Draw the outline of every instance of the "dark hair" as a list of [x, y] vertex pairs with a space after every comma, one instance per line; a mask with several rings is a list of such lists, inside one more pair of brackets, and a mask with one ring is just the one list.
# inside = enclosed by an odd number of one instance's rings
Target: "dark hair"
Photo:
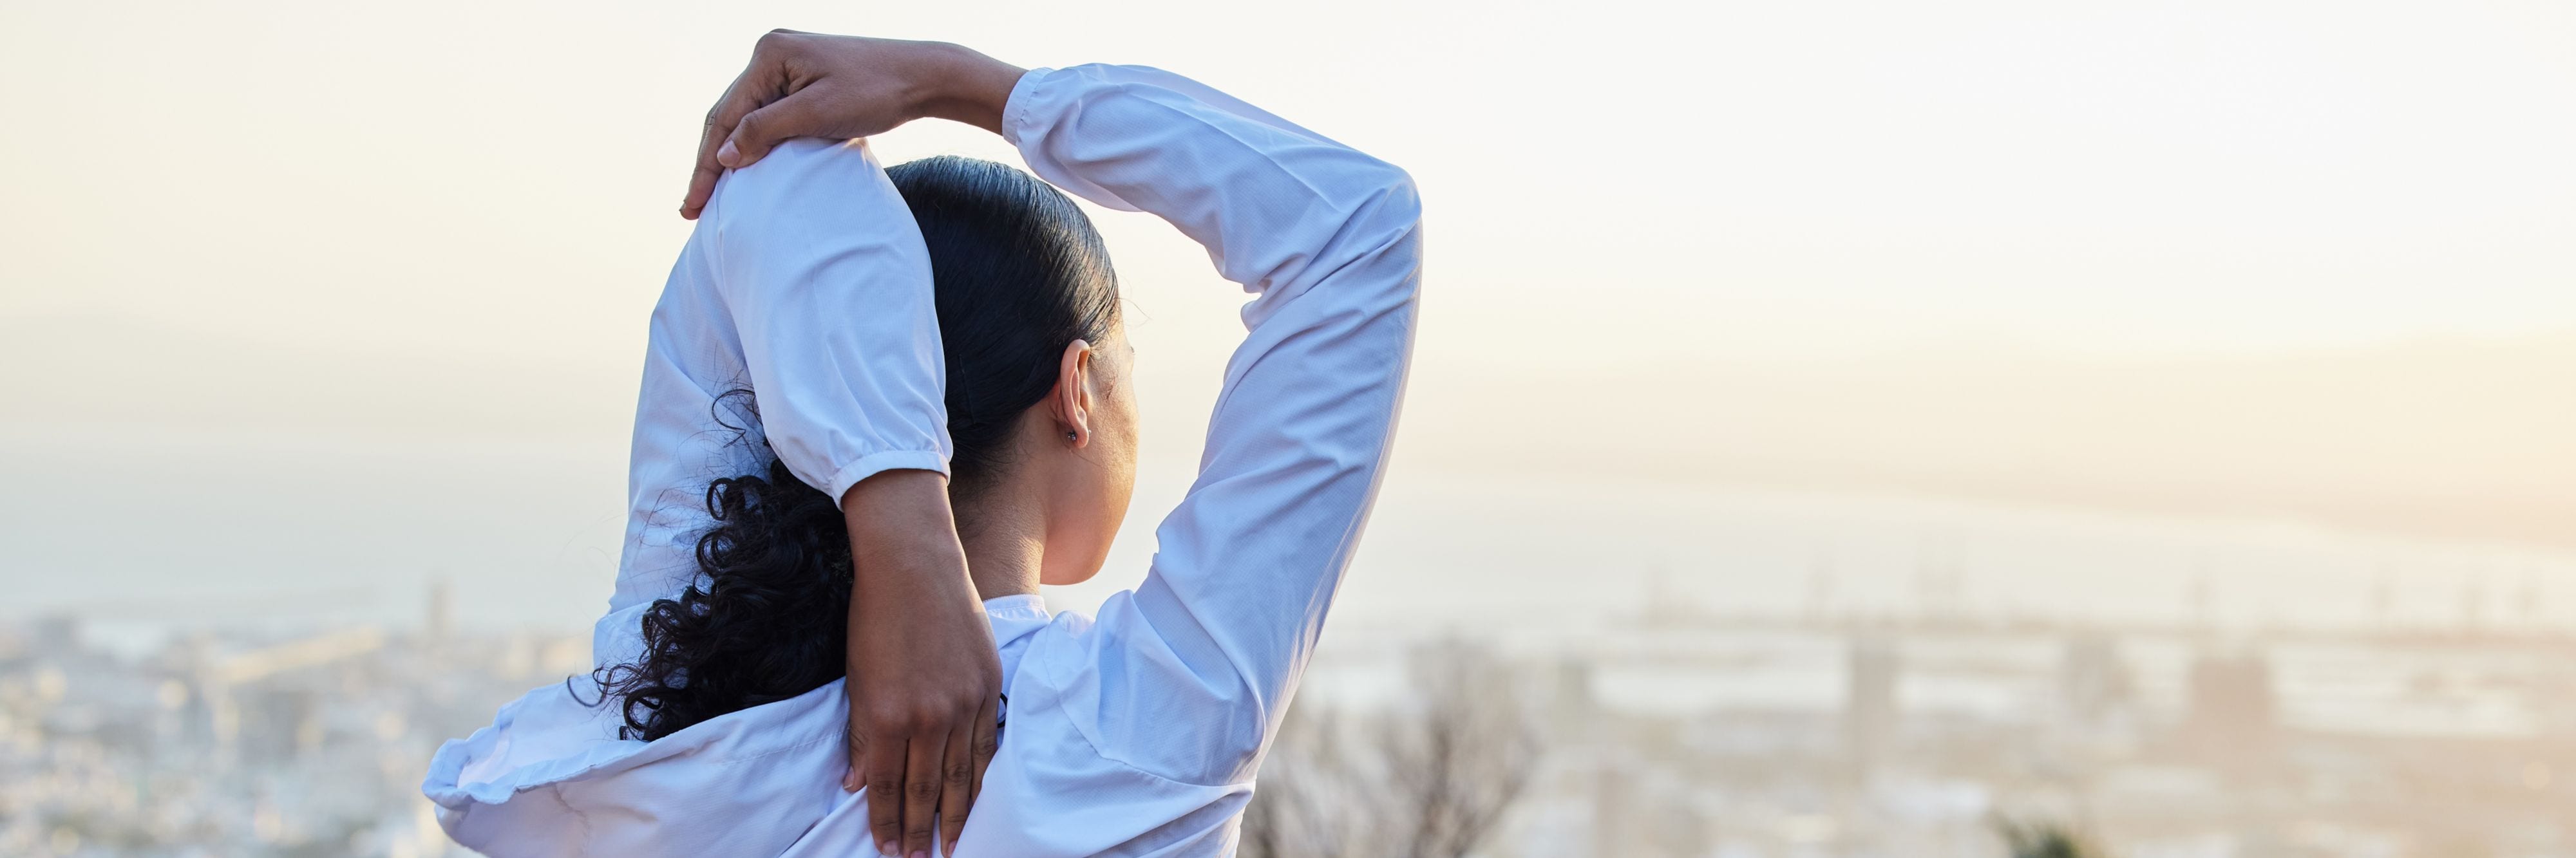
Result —
[[[1089, 219], [1061, 192], [1019, 169], [983, 160], [941, 155], [886, 170], [914, 216], [929, 251], [947, 380], [945, 400], [952, 443], [951, 494], [966, 495], [990, 485], [1010, 469], [1010, 443], [1021, 417], [1054, 387], [1062, 351], [1075, 338], [1100, 342], [1118, 321], [1118, 289], [1104, 246]], [[602, 668], [593, 677], [604, 691], [622, 698], [622, 738], [657, 739], [718, 715], [801, 695], [844, 675], [846, 624], [852, 569], [846, 526], [834, 499], [800, 481], [770, 454], [762, 472], [714, 480], [705, 493], [712, 524], [695, 542], [700, 578], [675, 598], [656, 600], [641, 616], [644, 653], [636, 663]], [[723, 418], [720, 398], [717, 420], [767, 449], [753, 425], [734, 426]], [[735, 390], [722, 399], [749, 399], [751, 390]], [[739, 411], [756, 419], [756, 409], [745, 401]]]

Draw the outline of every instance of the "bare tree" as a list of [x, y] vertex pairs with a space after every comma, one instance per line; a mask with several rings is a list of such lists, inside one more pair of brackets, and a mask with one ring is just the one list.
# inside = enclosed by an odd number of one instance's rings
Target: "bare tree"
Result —
[[1407, 661], [1408, 694], [1383, 712], [1354, 716], [1328, 711], [1308, 715], [1292, 708], [1273, 749], [1243, 826], [1242, 853], [1247, 858], [1375, 858], [1379, 856], [1465, 858], [1490, 837], [1533, 776], [1540, 749], [1534, 718], [1518, 690], [1509, 666], [1485, 648], [1456, 640], [1419, 647]]
[[1348, 791], [1363, 788], [1368, 781], [1351, 770], [1352, 755], [1345, 742], [1346, 731], [1338, 713], [1309, 706], [1292, 706], [1260, 774], [1256, 795], [1246, 810], [1239, 852], [1245, 858], [1339, 858], [1356, 855], [1359, 845], [1369, 842], [1368, 817], [1353, 811], [1369, 806], [1371, 800]]
[[1381, 742], [1391, 783], [1397, 788], [1396, 809], [1413, 819], [1410, 847], [1402, 854], [1427, 858], [1463, 858], [1487, 838], [1527, 785], [1535, 767], [1539, 745], [1532, 718], [1516, 689], [1509, 668], [1486, 649], [1448, 640], [1417, 651], [1409, 662], [1412, 684], [1421, 693], [1412, 702], [1412, 717], [1392, 719], [1382, 725]]
[[2089, 858], [2099, 853], [2081, 838], [2063, 826], [2042, 822], [2020, 822], [2009, 819], [1997, 819], [1994, 825], [2008, 848], [2011, 858]]

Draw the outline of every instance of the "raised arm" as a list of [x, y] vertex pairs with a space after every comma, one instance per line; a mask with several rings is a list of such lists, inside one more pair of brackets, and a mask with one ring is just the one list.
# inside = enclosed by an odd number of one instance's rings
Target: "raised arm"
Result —
[[1259, 296], [1242, 310], [1250, 333], [1229, 362], [1196, 483], [1159, 528], [1153, 569], [1139, 590], [1103, 605], [1093, 655], [1102, 662], [1095, 686], [1067, 688], [1067, 705], [1120, 761], [1190, 784], [1248, 781], [1304, 669], [1374, 497], [1405, 381], [1421, 262], [1420, 207], [1412, 181], [1403, 171], [1183, 77], [1150, 68], [1094, 65], [1029, 73], [1011, 95], [1004, 131], [1042, 177], [1103, 205], [1156, 213], [1205, 246], [1223, 276]]
[[724, 181], [704, 210], [699, 231], [712, 235], [707, 260], [723, 305], [733, 321], [767, 441], [791, 472], [841, 503], [855, 561], [848, 627], [849, 758], [844, 788], [865, 786], [883, 850], [910, 835], [907, 852], [928, 850], [934, 815], [962, 824], [972, 800], [972, 784], [991, 754], [1002, 677], [988, 622], [968, 575], [947, 498], [943, 357], [933, 304], [927, 250], [900, 196], [861, 144], [803, 140]]

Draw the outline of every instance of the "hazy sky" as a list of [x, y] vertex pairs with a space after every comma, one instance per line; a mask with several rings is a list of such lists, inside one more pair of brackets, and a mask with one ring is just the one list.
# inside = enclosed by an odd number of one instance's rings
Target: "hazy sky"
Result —
[[[767, 26], [953, 39], [1027, 66], [1121, 60], [1181, 69], [1405, 165], [1422, 179], [1432, 213], [1436, 288], [1474, 306], [1436, 324], [1431, 355], [1523, 351], [1613, 364], [1728, 341], [1750, 348], [1970, 333], [2092, 349], [2186, 351], [2576, 325], [2576, 158], [2576, 9], [2561, 3], [2224, 3], [1395, 4], [1318, 2], [1280, 8], [1168, 3], [804, 4], [503, 3], [13, 4], [0, 16], [0, 88], [19, 131], [4, 140], [11, 284], [0, 312], [94, 308], [246, 333], [595, 358], [633, 343], [636, 316], [685, 225], [669, 214], [696, 117]], [[1201, 277], [1188, 247], [1172, 244], [1120, 253], [1132, 281]], [[886, 141], [889, 154], [999, 149], [953, 129], [920, 128]]]
[[[1129, 61], [1177, 69], [1409, 168], [1424, 186], [1431, 239], [1422, 343], [1404, 444], [1428, 468], [1488, 480], [1544, 458], [1563, 472], [1603, 460], [1702, 481], [1818, 476], [1828, 481], [2192, 508], [2258, 487], [2257, 511], [2315, 511], [2364, 488], [2411, 510], [2359, 516], [2376, 525], [2466, 503], [2512, 504], [2515, 528], [2475, 535], [2527, 538], [2576, 507], [2567, 387], [2576, 349], [2576, 5], [2530, 3], [1969, 2], [1948, 3], [1004, 3], [15, 3], [0, 9], [0, 200], [0, 356], [14, 362], [0, 419], [9, 472], [102, 503], [170, 492], [188, 505], [290, 506], [334, 491], [354, 518], [427, 517], [390, 530], [507, 545], [404, 563], [466, 565], [553, 543], [556, 565], [600, 576], [599, 533], [613, 553], [619, 465], [646, 313], [688, 224], [674, 215], [699, 116], [767, 27], [957, 40], [1023, 66]], [[1126, 552], [1183, 483], [1241, 294], [1211, 276], [1203, 253], [1147, 216], [1102, 217], [1134, 311], [1153, 452]], [[10, 535], [56, 569], [164, 561], [91, 549], [90, 514], [25, 495]], [[982, 132], [922, 123], [879, 141], [891, 160], [950, 151], [1010, 157]], [[293, 516], [219, 524], [238, 563]], [[2431, 342], [2440, 371], [2379, 391], [2389, 361]], [[346, 563], [346, 548], [301, 550], [297, 564]]]

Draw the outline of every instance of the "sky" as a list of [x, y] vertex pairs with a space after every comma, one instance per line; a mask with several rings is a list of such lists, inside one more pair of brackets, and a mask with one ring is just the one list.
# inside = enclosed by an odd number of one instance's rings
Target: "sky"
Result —
[[[13, 4], [0, 9], [0, 100], [17, 133], [1, 136], [0, 402], [0, 477], [33, 487], [5, 504], [18, 575], [92, 581], [63, 599], [366, 587], [359, 566], [414, 576], [541, 566], [571, 594], [606, 589], [643, 320], [689, 224], [674, 215], [700, 116], [768, 27], [957, 41], [1026, 67], [1128, 61], [1179, 70], [1407, 168], [1423, 186], [1430, 254], [1415, 380], [1388, 504], [1486, 481], [1649, 479], [1708, 490], [1752, 485], [1968, 497], [2055, 508], [2273, 517], [2440, 538], [2576, 545], [2576, 256], [2576, 8], [2563, 3], [1969, 2], [1298, 4], [1292, 9], [1197, 3], [855, 3]], [[1127, 287], [1152, 446], [1120, 563], [1141, 559], [1154, 513], [1183, 487], [1242, 293], [1213, 277], [1202, 252], [1149, 216], [1096, 211]], [[890, 161], [951, 151], [1009, 160], [1009, 148], [977, 130], [920, 122], [877, 141]]]
[[[1433, 333], [1480, 353], [1532, 339], [1576, 339], [1585, 360], [1611, 364], [1663, 358], [1714, 332], [1759, 351], [1821, 339], [1837, 349], [1964, 329], [2055, 346], [2162, 352], [2279, 347], [2576, 325], [2564, 237], [2576, 223], [2576, 113], [2556, 108], [2576, 93], [2576, 13], [2559, 4], [2145, 3], [1481, 4], [1473, 16], [1443, 4], [1325, 3], [1286, 17], [1196, 4], [981, 4], [969, 19], [938, 5], [834, 4], [15, 4], [8, 10], [6, 98], [36, 128], [7, 140], [16, 280], [0, 309], [128, 312], [247, 334], [588, 356], [633, 339], [631, 319], [575, 311], [635, 304], [686, 224], [667, 215], [696, 120], [766, 26], [955, 39], [1025, 66], [1134, 61], [1187, 71], [1405, 165], [1423, 181], [1443, 254], [1438, 275], [1480, 310]], [[963, 129], [921, 126], [887, 140], [889, 154], [1000, 148]], [[1127, 253], [1137, 278], [1195, 278], [1204, 266], [1157, 252]]]

